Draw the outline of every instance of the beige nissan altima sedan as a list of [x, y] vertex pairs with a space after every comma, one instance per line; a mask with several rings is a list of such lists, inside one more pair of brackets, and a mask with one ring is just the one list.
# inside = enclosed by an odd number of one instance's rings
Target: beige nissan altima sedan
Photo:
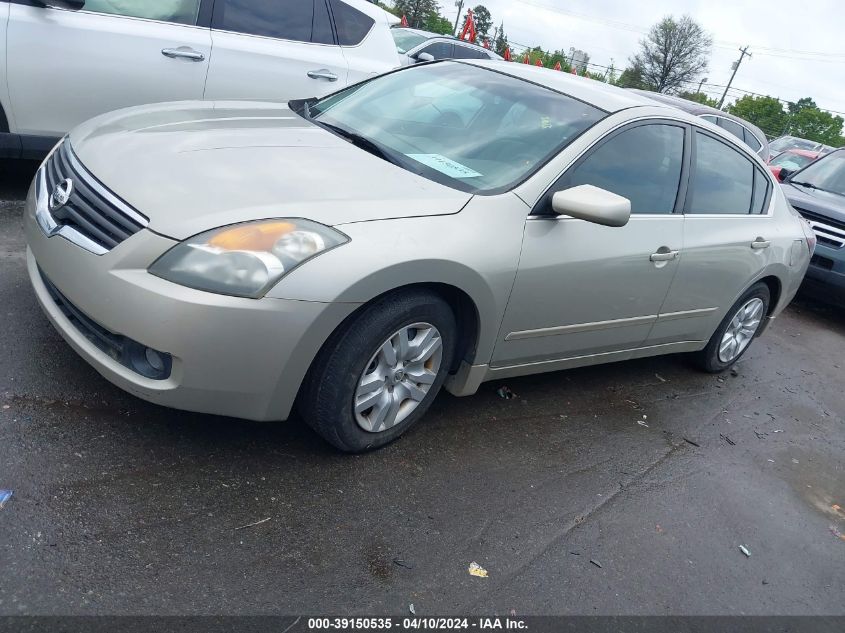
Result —
[[107, 379], [140, 398], [169, 407], [257, 420], [286, 420], [295, 406], [313, 428], [341, 451], [362, 451], [390, 443], [421, 418], [442, 387], [459, 396], [472, 395], [483, 381], [662, 354], [692, 351], [706, 372], [729, 368], [794, 295], [807, 268], [816, 238], [787, 202], [765, 165], [741, 141], [699, 118], [599, 82], [526, 65], [481, 61], [446, 61], [413, 66], [352, 86], [326, 98], [279, 104], [239, 102], [186, 102], [132, 108], [101, 116], [75, 129], [51, 154], [36, 175], [25, 209], [29, 275], [42, 309], [67, 342]]

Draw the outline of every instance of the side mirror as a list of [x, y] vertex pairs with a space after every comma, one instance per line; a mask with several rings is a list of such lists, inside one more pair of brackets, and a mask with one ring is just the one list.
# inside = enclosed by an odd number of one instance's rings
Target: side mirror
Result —
[[781, 182], [786, 182], [793, 174], [795, 170], [789, 170], [782, 167], [780, 171], [777, 175], [778, 180]]
[[36, 4], [50, 8], [57, 8], [75, 11], [83, 9], [86, 0], [36, 0]]
[[625, 226], [629, 221], [631, 213], [631, 204], [630, 200], [606, 190], [590, 185], [582, 185], [554, 193], [552, 200], [552, 208], [555, 213], [569, 216], [605, 226], [616, 227]]
[[420, 52], [412, 57], [418, 62], [431, 62], [436, 60], [433, 55], [429, 53], [425, 52]]

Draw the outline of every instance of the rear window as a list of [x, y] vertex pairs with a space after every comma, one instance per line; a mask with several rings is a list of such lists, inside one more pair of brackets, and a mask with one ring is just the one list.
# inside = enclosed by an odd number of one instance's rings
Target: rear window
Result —
[[422, 35], [400, 28], [395, 28], [390, 31], [396, 44], [398, 52], [405, 53], [425, 42], [428, 38]]
[[372, 28], [375, 23], [373, 19], [361, 12], [353, 8], [340, 0], [330, 0], [331, 7], [335, 22], [337, 33], [338, 43], [343, 46], [354, 46], [360, 44], [364, 39]]

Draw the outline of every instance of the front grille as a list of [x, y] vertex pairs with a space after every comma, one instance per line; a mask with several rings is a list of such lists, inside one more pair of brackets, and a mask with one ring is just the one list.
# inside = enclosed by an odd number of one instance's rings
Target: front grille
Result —
[[814, 231], [820, 243], [833, 248], [843, 248], [845, 245], [845, 222], [841, 222], [803, 209], [797, 208], [798, 212], [807, 219]]
[[65, 205], [49, 212], [53, 219], [60, 227], [70, 227], [107, 251], [113, 248], [145, 227], [149, 221], [113, 194], [100, 183], [83, 167], [73, 153], [69, 142], [65, 141], [46, 163], [43, 174], [46, 181], [46, 191], [49, 198], [58, 184], [67, 179], [72, 180], [73, 188], [69, 200]]
[[42, 272], [41, 278], [54, 302], [73, 326], [95, 346], [116, 361], [143, 376], [158, 380], [164, 380], [170, 376], [172, 368], [172, 357], [168, 354], [151, 350], [157, 354], [161, 361], [161, 367], [151, 367], [146, 353], [148, 348], [129, 338], [112, 332], [100, 325], [81, 311], [61, 293], [58, 289]]

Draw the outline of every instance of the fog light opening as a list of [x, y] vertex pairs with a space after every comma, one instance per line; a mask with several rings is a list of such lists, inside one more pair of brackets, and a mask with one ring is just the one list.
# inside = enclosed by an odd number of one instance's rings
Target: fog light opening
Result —
[[172, 358], [170, 354], [156, 350], [133, 341], [125, 351], [128, 356], [128, 366], [144, 377], [156, 380], [162, 380], [167, 379], [170, 375], [172, 367]]
[[153, 369], [158, 373], [164, 372], [165, 367], [165, 360], [157, 351], [150, 348], [145, 348], [145, 359]]

